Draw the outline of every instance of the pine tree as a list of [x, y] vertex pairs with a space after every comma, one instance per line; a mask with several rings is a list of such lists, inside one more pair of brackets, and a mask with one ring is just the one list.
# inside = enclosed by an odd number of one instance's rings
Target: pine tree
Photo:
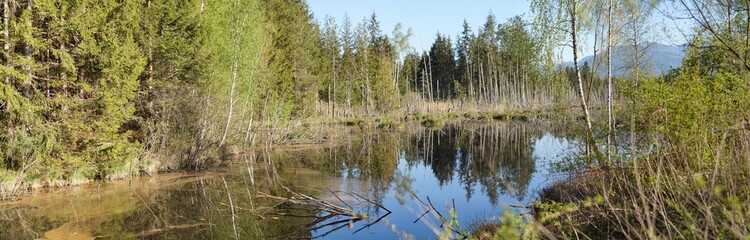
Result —
[[348, 15], [345, 15], [343, 21], [340, 32], [340, 36], [342, 48], [341, 65], [338, 75], [344, 78], [345, 85], [343, 90], [345, 91], [344, 101], [346, 108], [346, 115], [351, 117], [352, 111], [352, 100], [358, 96], [352, 92], [357, 89], [353, 81], [353, 80], [356, 75], [355, 54], [355, 46], [356, 48], [355, 38], [350, 19], [349, 19]]
[[322, 56], [319, 61], [323, 64], [321, 75], [325, 78], [321, 81], [320, 92], [321, 99], [326, 101], [328, 103], [329, 113], [331, 116], [335, 116], [336, 104], [338, 101], [338, 94], [340, 86], [337, 81], [339, 76], [340, 60], [341, 59], [340, 52], [341, 47], [337, 31], [337, 26], [334, 19], [327, 15], [325, 19], [325, 24], [321, 31], [322, 43]]
[[282, 102], [286, 113], [298, 116], [308, 115], [312, 113], [315, 97], [318, 78], [315, 74], [316, 62], [312, 59], [317, 55], [316, 42], [309, 39], [319, 39], [319, 33], [316, 29], [305, 3], [298, 0], [264, 0], [262, 5], [264, 9], [264, 13], [272, 27], [272, 36], [269, 60], [269, 66], [277, 82], [272, 83], [274, 95]]
[[470, 50], [469, 52], [469, 47], [473, 37], [472, 34], [471, 29], [466, 20], [463, 20], [463, 29], [459, 36], [456, 40], [456, 49], [457, 61], [456, 68], [454, 72], [454, 79], [456, 79], [456, 82], [461, 85], [464, 92], [457, 93], [467, 97], [473, 97], [474, 91], [474, 86], [471, 80], [471, 76], [469, 60]]
[[439, 99], [452, 99], [454, 95], [454, 80], [456, 65], [450, 38], [441, 34], [437, 34], [436, 38], [429, 52], [430, 63], [430, 67], [432, 74], [431, 79], [431, 83], [434, 88], [432, 94]]

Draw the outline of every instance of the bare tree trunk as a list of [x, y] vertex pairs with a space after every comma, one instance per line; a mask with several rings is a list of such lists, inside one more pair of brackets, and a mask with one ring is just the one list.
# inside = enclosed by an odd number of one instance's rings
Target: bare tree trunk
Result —
[[[34, 80], [33, 78], [32, 65], [33, 59], [32, 61], [33, 47], [29, 42], [25, 42], [25, 56], [28, 62], [25, 69], [27, 72], [28, 81], [32, 83], [32, 85]], [[33, 30], [33, 14], [34, 16], [33, 9], [33, 4], [34, 6], [33, 0], [29, 0], [28, 2], [27, 9], [31, 15], [30, 20], [31, 27]]]
[[425, 99], [429, 99], [428, 94], [429, 88], [427, 88], [429, 80], [428, 73], [428, 64], [426, 60], [426, 55], [425, 57], [424, 53], [422, 58], [424, 69], [423, 67], [422, 74], [422, 95], [421, 93], [423, 105], [422, 103], [422, 108], [424, 108], [425, 103]]
[[600, 63], [597, 62], [597, 58], [600, 54], [599, 55], [599, 50], [597, 47], [597, 43], [600, 38], [599, 34], [600, 30], [599, 25], [600, 27], [599, 20], [601, 19], [600, 14], [597, 7], [597, 14], [594, 29], [593, 53], [592, 62], [590, 68], [591, 70], [589, 78], [589, 83], [588, 88], [584, 91], [586, 91], [586, 99], [590, 99], [592, 89], [593, 89], [592, 83], [594, 82], [595, 78], [598, 73], [598, 67]]
[[585, 117], [586, 125], [591, 132], [592, 127], [588, 107], [585, 96], [583, 90], [583, 84], [580, 71], [580, 67], [578, 66], [577, 35], [577, 12], [576, 8], [578, 3], [577, 0], [573, 0], [573, 4], [571, 12], [571, 29], [572, 43], [574, 63], [574, 67], [578, 83], [579, 93], [581, 99], [582, 105], [582, 110], [584, 111]]
[[336, 88], [337, 90], [336, 83], [337, 72], [336, 65], [336, 56], [334, 56], [332, 57], [333, 61], [333, 65], [332, 69], [333, 79], [332, 77], [333, 83], [333, 101], [332, 105], [333, 107], [332, 112], [332, 116], [335, 117], [336, 115]]
[[247, 147], [248, 145], [248, 141], [249, 141], [252, 130], [254, 113], [253, 105], [254, 105], [252, 101], [250, 104], [250, 114], [248, 124], [246, 131], [246, 135], [244, 141], [244, 147]]
[[632, 60], [634, 67], [634, 88], [635, 92], [631, 95], [630, 130], [630, 143], [631, 161], [633, 165], [633, 170], [636, 177], [636, 185], [638, 189], [640, 203], [644, 213], [646, 214], [645, 221], [640, 218], [638, 220], [640, 225], [646, 225], [650, 231], [646, 232], [653, 232], [654, 226], [653, 218], [651, 216], [651, 207], [643, 192], [643, 186], [640, 175], [640, 163], [637, 158], [638, 155], [637, 150], [636, 116], [636, 98], [638, 95], [638, 91], [640, 79], [640, 70], [641, 64], [640, 60], [641, 56], [641, 48], [639, 43], [640, 31], [638, 27], [640, 15], [641, 14], [640, 9], [631, 9], [630, 24], [632, 24], [633, 47]]
[[441, 96], [442, 91], [441, 93], [440, 82], [443, 80], [441, 79], [437, 79], [439, 80], [435, 81], [436, 86], [435, 87], [435, 91], [434, 91], [437, 96], [436, 97], [436, 98], [438, 101], [442, 99]]
[[411, 90], [411, 82], [409, 78], [409, 74], [410, 75], [409, 69], [404, 69], [404, 74], [405, 92], [405, 96], [406, 101], [401, 101], [404, 102], [406, 105], [406, 112], [410, 112], [411, 108], [411, 101], [409, 101], [408, 97]]
[[[5, 60], [6, 66], [11, 67], [10, 46], [10, 16], [11, 14], [9, 0], [3, 0], [3, 24], [4, 28], [3, 35], [3, 39], [4, 45], [3, 43], [4, 54], [3, 59]], [[6, 75], [4, 81], [6, 84], [10, 84], [10, 77]], [[10, 104], [9, 102], [5, 104]]]
[[[583, 87], [583, 83], [578, 62], [577, 37], [577, 6], [579, 2], [576, 0], [572, 0], [572, 5], [570, 11], [570, 16], [572, 44], [573, 51], [574, 67], [578, 83], [578, 89], [580, 97], [582, 104], [581, 106], [584, 113], [586, 125], [588, 132], [589, 138], [589, 142], [593, 142], [593, 135], [592, 137], [593, 132], [589, 110], [584, 93]], [[595, 142], [592, 147], [596, 148]]]
[[613, 11], [612, 9], [613, 1], [609, 0], [608, 13], [607, 53], [607, 72], [607, 104], [608, 122], [607, 145], [607, 156], [608, 164], [612, 164], [612, 145], [613, 123], [613, 115], [612, 111], [613, 106], [612, 91], [612, 17]]
[[369, 114], [369, 109], [367, 106], [367, 93], [366, 89], [365, 84], [364, 82], [360, 82], [361, 101], [362, 109], [363, 107], [366, 111], [366, 114]]
[[[153, 64], [153, 42], [151, 34], [149, 34], [148, 41], [148, 51], [147, 55], [148, 65], [148, 87], [150, 90], [153, 80], [153, 69], [154, 71]], [[151, 9], [151, 1], [149, 0], [147, 3], [147, 7]]]
[[[417, 87], [417, 79], [419, 79], [419, 68], [415, 66], [414, 69], [414, 92], [416, 92], [418, 91]], [[422, 101], [422, 106], [420, 107], [424, 107], [424, 98], [422, 97], [416, 100], [420, 100], [421, 103]], [[422, 93], [424, 93], [424, 81], [422, 81]], [[417, 64], [420, 62], [416, 62]], [[421, 94], [420, 95], [421, 97]]]
[[235, 214], [235, 210], [232, 197], [231, 196], [227, 183], [224, 177], [222, 176], [221, 178], [223, 182], [228, 198], [230, 206], [231, 213], [231, 217], [234, 234], [234, 238], [236, 239], [240, 239], [240, 236], [237, 227]]
[[[7, 67], [12, 69], [10, 48], [11, 50], [10, 39], [10, 21], [11, 13], [9, 0], [3, 0], [3, 24], [4, 28], [3, 35], [3, 43], [4, 54], [3, 58]], [[7, 129], [6, 130], [9, 138], [12, 138], [14, 136], [13, 131], [13, 126], [12, 121], [8, 116], [6, 125]], [[11, 101], [5, 101], [5, 108], [2, 110], [9, 114], [9, 110], [12, 109]], [[4, 83], [10, 87], [10, 76], [6, 75], [4, 79]]]
[[[240, 133], [244, 130], [242, 130], [244, 124], [245, 118], [246, 113], [247, 115], [247, 107], [249, 103], [252, 112], [252, 102], [251, 98], [252, 88], [252, 77], [248, 77], [248, 81], [247, 92], [240, 118], [237, 130], [238, 133]], [[250, 120], [251, 122], [252, 120], [252, 115], [251, 113]]]
[[426, 69], [426, 64], [424, 69], [421, 72], [422, 76], [421, 80], [421, 93], [419, 94], [422, 104], [421, 108], [424, 108], [424, 104], [426, 97], [427, 99], [426, 84], [427, 79], [426, 74], [427, 70]]
[[485, 94], [487, 91], [487, 86], [488, 85], [484, 84], [484, 64], [480, 63], [479, 64], [479, 97], [480, 101], [478, 102], [482, 103], [487, 101]]
[[470, 70], [468, 54], [464, 53], [464, 57], [466, 60], [465, 67], [466, 72], [466, 76], [464, 76], [467, 83], [467, 96], [470, 100], [472, 98], [474, 90], [473, 91], [473, 86], [471, 78], [471, 74]]
[[366, 85], [365, 83], [366, 90], [367, 102], [366, 111], [366, 115], [369, 117], [372, 113], [371, 114], [373, 103], [372, 97], [371, 95], [372, 93], [370, 85], [369, 73], [366, 77]]
[[223, 135], [219, 145], [221, 147], [225, 143], [228, 133], [233, 113], [234, 99], [234, 94], [237, 76], [237, 61], [236, 56], [233, 61], [232, 74], [232, 78], [230, 92], [229, 107], [227, 120]]
[[[429, 94], [429, 98], [430, 102], [434, 102], [433, 93], [433, 80], [432, 69], [431, 58], [428, 54], [427, 56], [428, 62], [427, 64], [428, 68], [427, 68], [429, 72], [428, 73], [429, 79], [428, 84], [429, 82], [428, 88]], [[428, 110], [429, 112], [429, 109]]]
[[364, 51], [364, 56], [365, 60], [364, 65], [364, 71], [363, 71], [365, 76], [363, 88], [363, 95], [366, 97], [363, 99], [364, 103], [366, 112], [366, 116], [370, 116], [371, 112], [370, 105], [371, 100], [370, 99], [371, 97], [370, 92], [369, 65], [370, 64], [369, 60], [368, 51]]
[[346, 86], [347, 90], [346, 95], [346, 100], [347, 116], [351, 116], [351, 89], [352, 91], [351, 84], [351, 73], [347, 71], [347, 77]]

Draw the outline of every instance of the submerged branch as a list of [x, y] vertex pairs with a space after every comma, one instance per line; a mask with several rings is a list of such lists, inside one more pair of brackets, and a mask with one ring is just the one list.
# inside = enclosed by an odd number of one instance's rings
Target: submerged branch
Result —
[[[298, 192], [293, 191], [286, 187], [281, 187], [290, 195], [287, 197], [275, 196], [259, 191], [258, 194], [263, 197], [281, 201], [273, 207], [274, 208], [286, 203], [302, 206], [312, 207], [316, 210], [328, 213], [324, 216], [299, 216], [304, 217], [316, 218], [310, 224], [306, 224], [300, 231], [316, 231], [330, 227], [331, 229], [319, 235], [311, 237], [312, 239], [324, 237], [331, 233], [346, 227], [353, 228], [354, 223], [370, 219], [367, 214], [356, 212], [353, 206], [342, 199], [337, 192], [327, 189], [342, 205], [338, 205], [328, 201]], [[351, 192], [347, 194], [360, 203], [368, 203], [386, 211], [387, 213], [357, 229], [351, 234], [355, 234], [379, 222], [392, 213], [389, 209], [359, 194]], [[344, 219], [336, 220], [339, 216], [344, 216]], [[282, 236], [272, 236], [276, 238]]]

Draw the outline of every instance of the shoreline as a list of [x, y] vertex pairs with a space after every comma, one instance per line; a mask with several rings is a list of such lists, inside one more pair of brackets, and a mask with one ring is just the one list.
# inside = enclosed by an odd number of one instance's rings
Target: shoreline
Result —
[[[342, 127], [352, 131], [403, 131], [406, 125], [415, 125], [428, 128], [442, 128], [447, 122], [467, 124], [478, 123], [486, 123], [498, 121], [516, 121], [527, 122], [551, 119], [550, 114], [558, 110], [552, 108], [542, 109], [468, 112], [448, 112], [416, 113], [404, 114], [400, 116], [386, 115], [352, 118], [309, 118], [290, 121], [288, 125], [292, 126], [292, 131], [306, 131], [312, 128], [325, 129], [329, 128]], [[83, 178], [79, 179], [46, 181], [42, 180], [31, 182], [17, 182], [18, 175], [12, 176], [13, 172], [5, 170], [0, 171], [0, 183], [0, 203], [18, 201], [41, 189], [57, 189], [61, 188], [88, 185], [105, 182], [118, 181], [146, 176], [177, 173], [194, 173], [201, 174], [219, 169], [220, 165], [214, 164], [200, 169], [182, 168], [178, 169], [160, 168], [150, 172], [139, 169], [137, 174], [115, 174], [98, 179]], [[293, 151], [321, 147], [337, 146], [341, 136], [335, 137], [321, 139], [307, 138], [298, 138], [263, 146], [257, 143], [250, 148], [269, 148]], [[229, 145], [225, 150], [219, 149], [215, 150], [221, 157], [219, 164], [248, 152], [234, 145]], [[262, 129], [268, 131], [274, 131], [280, 129]]]

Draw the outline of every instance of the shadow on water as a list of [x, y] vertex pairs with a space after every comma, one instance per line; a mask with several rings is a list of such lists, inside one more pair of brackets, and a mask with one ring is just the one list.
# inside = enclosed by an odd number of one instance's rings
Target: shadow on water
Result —
[[[0, 239], [31, 239], [44, 237], [50, 239], [261, 239], [267, 238], [298, 239], [320, 238], [349, 239], [354, 233], [358, 239], [433, 238], [440, 233], [451, 209], [455, 209], [458, 222], [464, 227], [477, 218], [500, 216], [504, 206], [528, 204], [535, 196], [535, 191], [549, 182], [552, 177], [546, 165], [559, 160], [570, 146], [571, 138], [556, 137], [554, 127], [515, 122], [487, 124], [448, 124], [439, 130], [414, 126], [402, 131], [377, 131], [365, 133], [354, 131], [336, 147], [276, 150], [254, 153], [236, 159], [231, 166], [218, 172], [193, 174], [163, 174], [157, 177], [63, 189], [47, 190], [21, 200], [0, 205]], [[287, 199], [296, 196], [308, 196], [324, 205], [300, 204]], [[341, 208], [334, 211], [325, 208], [325, 204], [334, 204]], [[339, 211], [345, 214], [330, 214]]]

